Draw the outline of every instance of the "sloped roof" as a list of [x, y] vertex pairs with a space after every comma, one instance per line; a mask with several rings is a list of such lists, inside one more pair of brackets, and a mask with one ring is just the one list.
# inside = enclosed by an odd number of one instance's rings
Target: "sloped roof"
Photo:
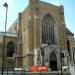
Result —
[[45, 5], [52, 6], [58, 7], [59, 6], [46, 2], [40, 1], [40, 3]]
[[73, 35], [74, 37], [74, 35], [67, 27], [66, 29], [66, 33], [70, 35]]

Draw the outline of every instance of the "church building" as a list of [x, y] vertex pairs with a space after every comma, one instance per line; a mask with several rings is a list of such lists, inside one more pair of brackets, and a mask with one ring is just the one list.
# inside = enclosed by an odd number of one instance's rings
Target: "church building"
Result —
[[[25, 69], [28, 65], [28, 67], [32, 65], [37, 66], [48, 66], [49, 71], [60, 71], [62, 66], [67, 66], [66, 72], [67, 71], [69, 70], [69, 63], [74, 61], [75, 59], [75, 41], [74, 34], [66, 27], [64, 15], [64, 7], [62, 5], [58, 6], [48, 3], [38, 0], [29, 0], [29, 4], [26, 9], [23, 10], [23, 12], [19, 12], [17, 19], [14, 22], [10, 27], [7, 32], [7, 34], [10, 33], [10, 35], [5, 37], [6, 41], [9, 41], [4, 45], [6, 45], [6, 49], [5, 54], [6, 58], [4, 59], [8, 62], [6, 63], [5, 61], [5, 67], [6, 65], [6, 64], [10, 64], [10, 67], [14, 66], [13, 65], [17, 67], [17, 66], [21, 67], [25, 67]], [[0, 45], [0, 47], [1, 51], [2, 49]], [[0, 39], [2, 39], [1, 36]], [[1, 45], [3, 44], [2, 42]], [[62, 69], [64, 70], [63, 67]], [[1, 60], [1, 56], [0, 58]]]

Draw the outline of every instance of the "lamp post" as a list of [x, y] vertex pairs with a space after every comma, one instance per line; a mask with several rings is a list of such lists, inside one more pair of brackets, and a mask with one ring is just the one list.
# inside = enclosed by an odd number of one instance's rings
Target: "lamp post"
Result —
[[4, 39], [4, 48], [2, 58], [2, 75], [3, 75], [4, 67], [4, 59], [5, 55], [4, 57], [5, 49], [5, 42], [6, 32], [7, 20], [8, 7], [8, 5], [9, 4], [5, 3], [3, 5], [6, 9], [6, 15], [5, 22], [5, 26]]
[[9, 4], [5, 3], [3, 5], [6, 9], [6, 14], [5, 25], [5, 37], [6, 35], [6, 31], [7, 21], [7, 17], [8, 9], [8, 5]]

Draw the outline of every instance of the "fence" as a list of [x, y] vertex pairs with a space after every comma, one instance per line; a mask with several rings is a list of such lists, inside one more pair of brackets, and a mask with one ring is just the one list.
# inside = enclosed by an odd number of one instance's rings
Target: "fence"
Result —
[[[70, 74], [69, 72], [64, 72], [61, 74], [61, 72], [60, 71], [56, 71], [46, 72], [27, 72], [24, 70], [19, 71], [9, 70], [4, 70], [3, 73], [3, 75], [71, 75]], [[2, 71], [0, 69], [0, 75], [2, 75]]]

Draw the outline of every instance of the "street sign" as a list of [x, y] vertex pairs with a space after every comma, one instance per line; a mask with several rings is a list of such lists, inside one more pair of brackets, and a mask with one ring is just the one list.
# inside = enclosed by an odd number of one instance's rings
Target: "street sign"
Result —
[[24, 69], [22, 68], [14, 68], [15, 71], [22, 71]]

